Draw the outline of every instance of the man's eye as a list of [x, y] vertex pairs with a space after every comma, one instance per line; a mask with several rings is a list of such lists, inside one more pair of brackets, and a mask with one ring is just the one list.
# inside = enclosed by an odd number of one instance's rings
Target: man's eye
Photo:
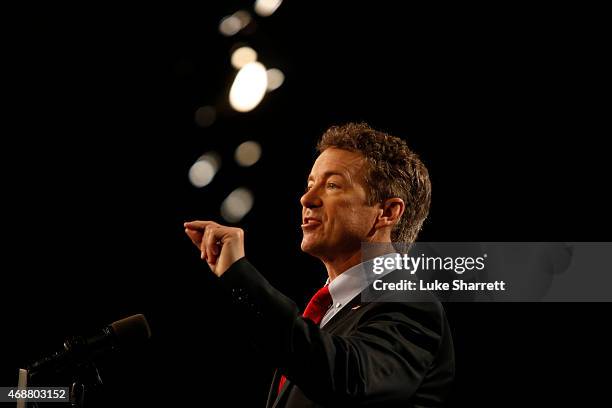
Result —
[[335, 189], [340, 187], [337, 184], [333, 183], [327, 183], [327, 188]]

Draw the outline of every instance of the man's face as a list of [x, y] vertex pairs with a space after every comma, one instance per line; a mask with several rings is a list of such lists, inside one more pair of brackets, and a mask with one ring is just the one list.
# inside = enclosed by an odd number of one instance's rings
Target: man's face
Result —
[[378, 213], [378, 206], [368, 206], [364, 180], [366, 159], [359, 153], [333, 148], [328, 148], [322, 152], [313, 165], [308, 181], [307, 190], [300, 200], [302, 205], [302, 224], [303, 236], [301, 247], [303, 251], [319, 258], [333, 258], [358, 251], [362, 241], [367, 241], [370, 235]]

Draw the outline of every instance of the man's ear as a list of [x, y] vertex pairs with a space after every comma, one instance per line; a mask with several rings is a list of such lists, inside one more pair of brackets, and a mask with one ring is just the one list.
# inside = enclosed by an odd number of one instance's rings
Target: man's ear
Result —
[[401, 198], [395, 197], [385, 200], [381, 205], [381, 211], [377, 219], [376, 226], [377, 228], [381, 228], [395, 225], [399, 220], [403, 214], [405, 207], [405, 203]]

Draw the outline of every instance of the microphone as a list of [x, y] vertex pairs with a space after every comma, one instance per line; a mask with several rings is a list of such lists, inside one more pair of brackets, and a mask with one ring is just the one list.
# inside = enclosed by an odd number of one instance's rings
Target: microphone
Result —
[[27, 369], [30, 376], [43, 372], [61, 372], [89, 364], [94, 357], [107, 352], [140, 345], [150, 338], [151, 332], [149, 325], [144, 315], [137, 314], [114, 322], [104, 328], [92, 337], [77, 336], [66, 339], [64, 343], [64, 349], [54, 353], [30, 364]]

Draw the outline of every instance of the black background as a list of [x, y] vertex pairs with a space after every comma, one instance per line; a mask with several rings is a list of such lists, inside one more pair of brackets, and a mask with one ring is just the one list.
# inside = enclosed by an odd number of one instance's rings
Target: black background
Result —
[[[2, 143], [3, 212], [1, 385], [14, 385], [18, 366], [60, 347], [65, 335], [87, 333], [132, 313], [145, 313], [154, 331], [151, 343], [138, 352], [121, 354], [101, 363], [106, 386], [95, 405], [108, 406], [186, 405], [198, 401], [200, 406], [222, 405], [263, 406], [272, 372], [233, 326], [212, 276], [183, 232], [184, 220], [218, 218], [221, 200], [235, 188], [244, 185], [255, 193], [255, 206], [239, 225], [246, 230], [247, 256], [280, 289], [302, 306], [326, 276], [322, 265], [299, 251], [300, 197], [314, 154], [314, 143], [329, 125], [359, 120], [405, 138], [428, 166], [433, 183], [432, 210], [420, 237], [422, 241], [609, 241], [608, 160], [604, 114], [604, 57], [599, 10], [527, 5], [401, 7], [393, 2], [285, 2], [271, 18], [256, 17], [255, 33], [228, 38], [218, 33], [218, 20], [251, 2], [219, 2], [196, 7], [160, 5], [129, 9], [103, 5], [60, 9], [56, 5], [7, 12], [8, 31], [4, 57], [7, 104]], [[457, 376], [450, 406], [548, 405], [599, 400], [610, 377], [609, 305], [593, 303], [447, 304], [457, 355]], [[225, 100], [234, 72], [229, 53], [238, 42], [253, 45], [265, 65], [282, 69], [287, 81], [249, 114], [232, 113]], [[201, 154], [216, 149], [223, 157], [221, 171], [209, 186], [196, 190], [186, 177], [190, 166]], [[263, 159], [250, 169], [239, 168], [231, 159], [236, 146], [244, 140], [257, 140], [263, 147]], [[210, 103], [221, 109], [215, 125], [200, 129], [193, 120], [196, 108]]]

